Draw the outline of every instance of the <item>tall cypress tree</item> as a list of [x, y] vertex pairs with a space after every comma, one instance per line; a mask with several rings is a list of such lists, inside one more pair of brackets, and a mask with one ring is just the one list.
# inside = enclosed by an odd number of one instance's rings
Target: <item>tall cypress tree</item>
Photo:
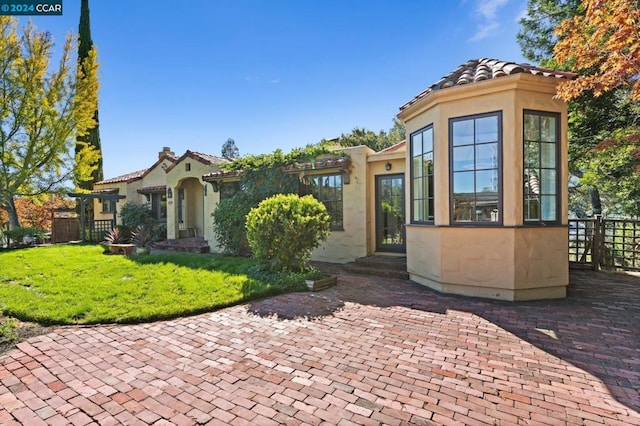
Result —
[[[98, 108], [96, 107], [94, 114], [95, 126], [84, 135], [78, 136], [75, 149], [77, 161], [78, 160], [80, 151], [88, 145], [97, 151], [100, 156], [89, 165], [96, 168], [92, 173], [92, 179], [84, 181], [80, 180], [75, 183], [80, 189], [91, 190], [93, 183], [103, 180], [103, 166], [102, 155], [99, 131]], [[78, 37], [78, 66], [80, 71], [84, 74], [85, 59], [89, 56], [91, 51], [94, 47], [91, 37], [89, 9], [89, 4], [88, 0], [81, 0], [81, 8]]]
[[[91, 191], [94, 183], [103, 180], [103, 166], [102, 153], [99, 132], [98, 107], [96, 102], [96, 108], [93, 116], [95, 123], [95, 127], [91, 128], [84, 134], [77, 135], [75, 149], [76, 169], [84, 169], [91, 168], [91, 178], [87, 180], [79, 179], [77, 175], [75, 181], [76, 189], [85, 192]], [[81, 74], [83, 79], [86, 74], [85, 67], [89, 62], [84, 62], [93, 54], [93, 60], [96, 60], [93, 42], [91, 37], [89, 7], [89, 0], [81, 0], [81, 6], [78, 35], [78, 73]], [[87, 203], [85, 207], [85, 214], [89, 219], [93, 219], [93, 203]]]

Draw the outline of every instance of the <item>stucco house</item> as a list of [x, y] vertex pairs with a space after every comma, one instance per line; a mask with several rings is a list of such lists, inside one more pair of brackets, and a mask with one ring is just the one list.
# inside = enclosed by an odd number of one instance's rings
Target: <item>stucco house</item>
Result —
[[[398, 117], [406, 126], [407, 140], [377, 153], [365, 146], [342, 148], [308, 163], [292, 165], [284, 172], [294, 173], [306, 182], [314, 196], [325, 204], [332, 219], [332, 234], [313, 254], [313, 260], [343, 263], [374, 254], [406, 256], [408, 272], [412, 280], [443, 292], [510, 300], [523, 300], [565, 297], [568, 282], [567, 223], [567, 107], [555, 97], [557, 83], [574, 75], [527, 65], [488, 59], [479, 59], [466, 62], [400, 107]], [[194, 239], [208, 243], [214, 253], [218, 250], [211, 214], [220, 200], [240, 187], [238, 173], [220, 171], [223, 158], [190, 151], [178, 158], [166, 147], [149, 169], [97, 183], [93, 192], [108, 191], [126, 195], [126, 201], [148, 201], [158, 208], [158, 220], [166, 219], [168, 244]], [[109, 208], [96, 208], [96, 216], [109, 212]]]
[[[332, 220], [331, 235], [313, 252], [313, 260], [338, 263], [346, 263], [373, 253], [404, 253], [404, 193], [405, 143], [403, 142], [377, 153], [366, 146], [343, 148], [336, 148], [336, 155], [326, 155], [307, 163], [292, 165], [284, 173], [294, 173], [311, 187], [311, 192], [316, 198], [324, 203]], [[237, 183], [239, 179], [236, 173], [228, 172], [213, 172], [203, 177], [204, 181], [211, 184], [210, 188], [218, 200], [228, 191], [238, 190]], [[216, 240], [212, 229], [207, 229], [205, 235], [209, 241]]]
[[[168, 146], [158, 153], [157, 161], [146, 169], [98, 182], [93, 187], [93, 194], [118, 194], [126, 197], [118, 201], [95, 198], [94, 203], [94, 217], [96, 221], [112, 219], [118, 206], [128, 202], [141, 204], [149, 202], [156, 220], [167, 225], [167, 238], [176, 239], [181, 237], [196, 236], [202, 237], [208, 224], [203, 216], [215, 206], [213, 199], [207, 199], [206, 189], [201, 179], [203, 175], [219, 169], [219, 165], [229, 161], [220, 157], [188, 150], [179, 158]], [[121, 224], [121, 218], [116, 214], [116, 224]]]
[[[166, 222], [166, 185], [165, 170], [174, 165], [178, 159], [168, 146], [158, 153], [158, 158], [149, 168], [97, 182], [93, 186], [93, 193], [97, 195], [102, 194], [118, 194], [126, 197], [117, 201], [98, 198], [94, 198], [94, 220], [111, 220], [118, 206], [127, 202], [140, 203], [148, 202], [152, 204], [154, 213], [159, 222]], [[121, 224], [121, 218], [116, 214], [116, 224]]]

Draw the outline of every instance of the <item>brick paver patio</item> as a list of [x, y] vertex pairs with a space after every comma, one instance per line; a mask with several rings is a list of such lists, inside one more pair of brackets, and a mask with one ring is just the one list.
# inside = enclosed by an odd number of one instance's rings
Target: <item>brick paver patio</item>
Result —
[[640, 277], [581, 271], [573, 272], [567, 301], [508, 303], [441, 295], [410, 282], [341, 274], [338, 286], [320, 293], [291, 294], [193, 317], [144, 325], [63, 328], [20, 344], [18, 348], [0, 356], [0, 425], [133, 424], [180, 425], [205, 424], [258, 425], [283, 424], [513, 424], [640, 425]]

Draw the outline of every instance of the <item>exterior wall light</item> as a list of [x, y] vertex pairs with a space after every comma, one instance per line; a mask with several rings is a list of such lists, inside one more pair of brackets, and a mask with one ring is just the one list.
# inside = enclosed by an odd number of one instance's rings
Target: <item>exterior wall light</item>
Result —
[[170, 188], [168, 188], [167, 191], [167, 198], [170, 199], [173, 197], [172, 189]]
[[386, 171], [390, 171], [392, 168], [392, 164], [389, 162], [388, 161], [385, 165], [385, 169]]

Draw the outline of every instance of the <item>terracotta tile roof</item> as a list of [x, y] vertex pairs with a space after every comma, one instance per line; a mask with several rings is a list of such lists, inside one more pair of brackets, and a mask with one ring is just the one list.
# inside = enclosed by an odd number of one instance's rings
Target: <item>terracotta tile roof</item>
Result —
[[143, 194], [163, 193], [166, 192], [166, 185], [159, 185], [157, 186], [151, 186], [142, 188], [137, 190], [138, 193]]
[[[300, 163], [293, 163], [282, 167], [282, 171], [286, 173], [297, 173], [302, 171], [334, 169], [341, 169], [345, 170], [349, 168], [351, 163], [348, 157], [330, 157], [328, 158], [322, 158]], [[233, 170], [229, 171], [219, 171], [206, 174], [202, 177], [204, 181], [210, 181], [221, 180], [238, 177], [242, 174], [242, 170]]]
[[187, 150], [182, 156], [178, 158], [174, 164], [166, 169], [166, 172], [168, 172], [178, 165], [182, 161], [187, 158], [194, 159], [206, 165], [210, 165], [223, 163], [227, 163], [230, 161], [224, 158], [212, 155], [189, 150]]
[[456, 68], [456, 69], [443, 77], [424, 91], [419, 94], [411, 100], [400, 107], [401, 111], [407, 108], [433, 91], [444, 89], [451, 87], [474, 83], [482, 81], [519, 73], [525, 73], [563, 79], [571, 79], [575, 77], [573, 73], [557, 71], [543, 68], [527, 64], [519, 64], [512, 62], [502, 61], [495, 59], [482, 58], [470, 60]]
[[403, 141], [393, 145], [378, 152], [375, 154], [385, 154], [392, 153], [404, 148], [406, 144], [406, 140], [403, 140]]
[[206, 174], [202, 177], [204, 181], [210, 181], [228, 178], [235, 178], [241, 175], [242, 171], [238, 170], [233, 170], [229, 171], [221, 171], [213, 172]]
[[111, 184], [115, 183], [130, 182], [139, 179], [146, 173], [148, 169], [143, 169], [145, 170], [141, 170], [123, 175], [112, 178], [97, 182], [93, 185]]
[[98, 194], [109, 194], [118, 193], [120, 189], [116, 188], [98, 188], [100, 189], [95, 189], [91, 191], [91, 193]]
[[306, 162], [302, 163], [294, 163], [283, 167], [284, 172], [297, 172], [303, 170], [326, 169], [337, 168], [345, 170], [349, 168], [351, 163], [348, 157], [330, 157], [328, 158], [320, 158]]
[[190, 157], [198, 159], [203, 162], [207, 164], [211, 164], [223, 162], [228, 162], [228, 160], [222, 157], [220, 157], [204, 153], [202, 153], [194, 151], [187, 150], [185, 155], [190, 154], [191, 154]]

